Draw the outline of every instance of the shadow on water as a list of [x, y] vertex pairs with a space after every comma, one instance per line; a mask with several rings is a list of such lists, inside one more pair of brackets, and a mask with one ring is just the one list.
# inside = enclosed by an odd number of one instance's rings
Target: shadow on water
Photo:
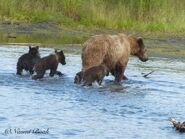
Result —
[[[171, 124], [166, 120], [170, 117], [177, 117], [183, 120], [185, 111], [182, 107], [185, 107], [184, 99], [185, 81], [185, 60], [156, 57], [152, 57], [147, 63], [142, 63], [136, 58], [131, 57], [126, 71], [126, 75], [129, 79], [124, 81], [119, 84], [113, 82], [114, 78], [112, 76], [106, 77], [101, 87], [95, 84], [91, 87], [83, 87], [80, 85], [74, 85], [73, 80], [75, 75], [81, 68], [81, 59], [79, 54], [73, 54], [76, 50], [80, 52], [80, 49], [76, 49], [69, 47], [61, 47], [66, 52], [66, 66], [59, 65], [59, 69], [64, 75], [62, 78], [57, 76], [50, 78], [48, 72], [43, 79], [36, 81], [32, 80], [30, 76], [26, 72], [22, 77], [15, 75], [16, 69], [16, 64], [18, 57], [29, 50], [26, 46], [9, 46], [0, 46], [0, 100], [1, 104], [0, 111], [0, 131], [4, 131], [5, 128], [18, 127], [22, 129], [45, 128], [50, 128], [50, 133], [46, 135], [38, 135], [39, 137], [50, 138], [65, 138], [69, 137], [74, 138], [129, 138], [139, 138], [146, 139], [154, 137], [157, 138], [171, 138], [175, 139], [184, 138], [184, 134], [179, 134], [173, 129]], [[53, 52], [53, 48], [40, 48], [41, 57]], [[17, 138], [23, 138], [26, 136], [20, 135], [10, 135], [10, 137]], [[147, 79], [142, 76], [154, 70], [155, 71], [147, 77]], [[35, 135], [29, 133], [26, 138], [35, 138]], [[6, 137], [3, 133], [0, 136], [2, 138]]]

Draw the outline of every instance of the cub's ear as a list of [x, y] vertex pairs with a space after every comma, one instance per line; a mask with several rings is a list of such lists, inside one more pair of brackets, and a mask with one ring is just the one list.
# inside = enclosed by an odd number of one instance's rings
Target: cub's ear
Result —
[[36, 46], [36, 49], [39, 50], [39, 46]]
[[139, 38], [138, 36], [137, 41], [139, 45], [139, 46], [143, 46], [143, 40], [140, 36]]
[[63, 51], [61, 49], [60, 53], [63, 54]]
[[57, 49], [55, 49], [55, 53], [57, 53]]

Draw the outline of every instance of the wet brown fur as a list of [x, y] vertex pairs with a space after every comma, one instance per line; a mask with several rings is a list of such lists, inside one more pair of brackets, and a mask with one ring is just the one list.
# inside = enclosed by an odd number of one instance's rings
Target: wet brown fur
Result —
[[106, 65], [111, 72], [115, 77], [115, 80], [119, 82], [123, 79], [126, 79], [125, 75], [124, 77], [124, 72], [126, 68], [129, 58], [130, 54], [136, 56], [141, 60], [144, 62], [148, 60], [145, 47], [142, 38], [137, 38], [134, 36], [128, 36], [124, 34], [119, 34], [117, 35], [97, 35], [92, 37], [84, 43], [84, 46], [82, 50], [82, 72], [91, 67], [96, 66], [102, 63]]
[[85, 71], [84, 70], [83, 77], [84, 85], [86, 85], [91, 86], [94, 81], [97, 81], [100, 86], [102, 82], [104, 77], [107, 76], [108, 76], [109, 72], [107, 67], [104, 65], [97, 65], [99, 66], [95, 66], [90, 68]]
[[29, 46], [29, 52], [25, 54], [24, 54], [18, 59], [17, 66], [17, 70], [16, 74], [19, 75], [21, 75], [23, 70], [29, 71], [31, 75], [35, 72], [34, 71], [33, 68], [35, 64], [40, 58], [39, 50], [39, 46], [33, 47]]
[[50, 70], [50, 76], [53, 77], [55, 73], [56, 74], [60, 76], [63, 74], [59, 71], [57, 71], [58, 64], [61, 63], [63, 65], [65, 65], [66, 64], [65, 59], [65, 57], [63, 51], [58, 52], [56, 51], [55, 50], [55, 54], [52, 54], [48, 56], [42, 58], [36, 63], [35, 68], [35, 73], [36, 71], [37, 75], [33, 76], [33, 79], [36, 79], [43, 78], [44, 74], [45, 74], [46, 70]]

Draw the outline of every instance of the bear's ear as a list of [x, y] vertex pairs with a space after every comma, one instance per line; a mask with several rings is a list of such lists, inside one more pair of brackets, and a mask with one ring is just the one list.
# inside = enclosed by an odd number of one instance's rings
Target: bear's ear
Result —
[[140, 47], [141, 46], [142, 48], [143, 44], [143, 40], [140, 36], [139, 38], [138, 36], [137, 41]]
[[39, 46], [36, 46], [36, 49], [39, 50]]

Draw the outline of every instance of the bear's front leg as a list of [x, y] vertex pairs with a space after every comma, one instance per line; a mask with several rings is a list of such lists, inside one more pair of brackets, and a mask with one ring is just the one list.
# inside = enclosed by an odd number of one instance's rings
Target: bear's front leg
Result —
[[[122, 80], [128, 80], [128, 78], [124, 75], [124, 71], [123, 69]], [[111, 74], [115, 77], [116, 73], [115, 74], [115, 70], [111, 70]]]
[[114, 72], [115, 80], [117, 82], [119, 82], [123, 79], [124, 67], [120, 65], [116, 65], [116, 68]]
[[56, 74], [60, 77], [64, 75], [64, 74], [59, 71], [56, 71]]
[[49, 76], [51, 77], [55, 76], [53, 75], [56, 74], [56, 70], [52, 69], [51, 68]]

